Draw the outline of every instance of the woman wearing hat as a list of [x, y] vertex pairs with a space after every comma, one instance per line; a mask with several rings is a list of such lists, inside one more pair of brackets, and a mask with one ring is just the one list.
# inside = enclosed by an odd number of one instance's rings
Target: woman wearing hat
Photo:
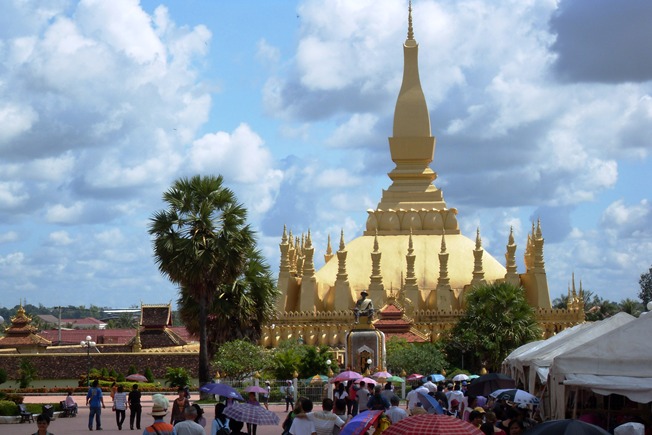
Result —
[[150, 426], [146, 427], [143, 432], [143, 435], [175, 435], [174, 428], [171, 424], [165, 422], [164, 417], [168, 414], [169, 400], [161, 394], [154, 394], [152, 397], [152, 410], [150, 414], [154, 417], [154, 423]]

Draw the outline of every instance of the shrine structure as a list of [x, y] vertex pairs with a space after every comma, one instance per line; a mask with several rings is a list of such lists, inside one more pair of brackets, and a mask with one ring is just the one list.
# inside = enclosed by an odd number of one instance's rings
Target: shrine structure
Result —
[[536, 315], [546, 337], [585, 320], [580, 293], [569, 291], [568, 309], [552, 309], [544, 260], [544, 240], [541, 222], [534, 222], [525, 242], [524, 273], [517, 270], [515, 237], [511, 228], [505, 246], [505, 265], [500, 263], [483, 249], [480, 229], [472, 240], [461, 233], [458, 223], [458, 210], [447, 206], [441, 189], [434, 185], [437, 175], [429, 166], [434, 159], [435, 139], [431, 132], [429, 113], [419, 77], [417, 40], [413, 36], [411, 6], [408, 15], [407, 38], [404, 43], [404, 73], [394, 113], [393, 134], [389, 139], [389, 152], [396, 167], [388, 174], [392, 184], [383, 192], [377, 207], [369, 210], [365, 230], [361, 236], [347, 242], [344, 233], [340, 233], [338, 249], [333, 253], [330, 237], [325, 248], [325, 265], [316, 271], [314, 261], [315, 252], [310, 231], [299, 236], [284, 228], [280, 245], [280, 262], [278, 285], [281, 295], [277, 302], [277, 318], [263, 329], [262, 344], [269, 347], [276, 346], [280, 340], [299, 339], [310, 345], [326, 344], [334, 349], [343, 364], [346, 338], [354, 323], [352, 309], [362, 290], [368, 291], [378, 315], [372, 325], [386, 333], [388, 339], [396, 332], [410, 341], [437, 341], [442, 333], [452, 327], [464, 312], [466, 295], [474, 286], [485, 283], [506, 282], [523, 287], [528, 302], [536, 311]]

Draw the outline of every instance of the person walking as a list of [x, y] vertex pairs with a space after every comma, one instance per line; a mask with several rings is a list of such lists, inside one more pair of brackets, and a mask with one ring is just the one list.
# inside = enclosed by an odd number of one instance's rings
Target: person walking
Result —
[[130, 411], [130, 429], [133, 430], [134, 428], [134, 423], [136, 423], [136, 429], [141, 430], [141, 420], [142, 411], [141, 398], [141, 393], [138, 389], [138, 384], [133, 384], [132, 389], [129, 393], [128, 398], [128, 404]]
[[152, 410], [150, 414], [154, 417], [154, 421], [152, 425], [145, 428], [142, 435], [176, 435], [174, 428], [171, 424], [165, 422], [164, 419], [168, 412], [169, 404], [169, 400], [161, 394], [156, 393], [152, 397]]
[[87, 394], [86, 400], [86, 404], [90, 409], [88, 426], [89, 430], [93, 430], [93, 419], [95, 419], [96, 426], [96, 430], [102, 430], [101, 423], [101, 411], [105, 406], [102, 394], [102, 390], [99, 387], [99, 382], [97, 379], [93, 381], [92, 385]]
[[127, 394], [124, 390], [123, 386], [119, 385], [113, 399], [113, 407], [115, 412], [116, 420], [117, 425], [119, 430], [122, 430], [122, 426], [124, 422], [126, 414], [127, 402]]
[[173, 403], [170, 421], [171, 425], [176, 425], [177, 423], [185, 420], [184, 415], [184, 410], [191, 405], [186, 395], [184, 387], [178, 387], [178, 396]]
[[294, 388], [291, 380], [287, 380], [287, 385], [285, 388], [285, 393], [286, 411], [294, 409]]
[[184, 416], [185, 420], [178, 423], [174, 426], [174, 430], [177, 435], [205, 435], [204, 429], [201, 425], [195, 422], [195, 420], [197, 417], [197, 411], [195, 407], [191, 406], [184, 409]]

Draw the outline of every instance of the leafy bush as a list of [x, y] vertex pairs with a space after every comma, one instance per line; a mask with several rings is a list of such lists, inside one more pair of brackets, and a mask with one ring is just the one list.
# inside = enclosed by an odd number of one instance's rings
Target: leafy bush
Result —
[[190, 375], [185, 369], [180, 367], [178, 368], [167, 367], [165, 376], [166, 384], [172, 387], [183, 387], [189, 384]]
[[132, 364], [133, 365], [130, 365], [127, 372], [127, 376], [138, 373], [136, 366]]
[[148, 382], [154, 383], [154, 376], [152, 371], [151, 368], [148, 367], [145, 369], [144, 376], [147, 378]]
[[1, 384], [6, 382], [8, 378], [6, 370], [4, 368], [0, 368], [0, 384]]
[[10, 401], [18, 405], [18, 404], [22, 404], [24, 400], [24, 398], [22, 395], [13, 393], [7, 393], [5, 396], [5, 400]]
[[6, 400], [0, 400], [0, 416], [8, 416], [19, 415], [19, 409], [17, 404], [12, 401]]

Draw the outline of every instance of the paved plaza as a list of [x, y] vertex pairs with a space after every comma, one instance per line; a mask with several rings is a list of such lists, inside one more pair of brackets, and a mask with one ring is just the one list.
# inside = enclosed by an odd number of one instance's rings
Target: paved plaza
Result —
[[[144, 428], [153, 422], [153, 417], [149, 415], [151, 408], [151, 395], [142, 395], [143, 413], [140, 431], [129, 429], [129, 410], [123, 425], [123, 430], [118, 430], [114, 414], [111, 410], [111, 400], [109, 396], [105, 398], [106, 409], [102, 410], [102, 434], [112, 433], [123, 433], [140, 434]], [[49, 431], [55, 435], [84, 434], [94, 433], [88, 430], [88, 424], [89, 408], [83, 405], [85, 401], [85, 396], [76, 395], [75, 399], [80, 406], [78, 416], [69, 418], [57, 418], [50, 423]], [[35, 423], [18, 423], [14, 424], [0, 424], [0, 435], [29, 435], [35, 433], [37, 428]], [[25, 403], [57, 403], [65, 399], [65, 396], [48, 396], [25, 396]], [[279, 426], [258, 426], [257, 435], [277, 435], [283, 431]], [[210, 434], [211, 423], [214, 417], [214, 405], [204, 405], [206, 424], [205, 433]], [[286, 418], [285, 404], [270, 404], [270, 410], [275, 412], [279, 417], [281, 422]], [[176, 394], [167, 395], [171, 402], [176, 398]], [[168, 416], [165, 421], [170, 421]]]

